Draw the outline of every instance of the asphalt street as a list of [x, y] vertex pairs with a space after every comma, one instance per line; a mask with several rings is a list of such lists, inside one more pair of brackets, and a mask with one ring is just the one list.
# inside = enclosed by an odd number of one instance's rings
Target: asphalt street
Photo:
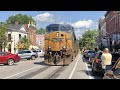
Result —
[[79, 53], [73, 61], [67, 66], [49, 66], [45, 64], [44, 63], [44, 58], [42, 57], [36, 58], [36, 60], [21, 60], [21, 61], [17, 63], [12, 66], [4, 65], [1, 64], [0, 67], [0, 79], [101, 79], [103, 78], [99, 75], [94, 77], [93, 75], [92, 77], [91, 66], [92, 65], [87, 64], [87, 62], [88, 60], [83, 58], [83, 56]]

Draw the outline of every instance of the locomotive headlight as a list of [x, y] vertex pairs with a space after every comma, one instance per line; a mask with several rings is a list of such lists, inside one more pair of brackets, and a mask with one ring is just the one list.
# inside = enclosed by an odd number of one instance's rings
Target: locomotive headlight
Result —
[[50, 45], [48, 48], [51, 49]]
[[67, 48], [65, 47], [67, 46], [63, 46], [63, 49]]
[[60, 36], [59, 35], [58, 31], [56, 34], [56, 37]]

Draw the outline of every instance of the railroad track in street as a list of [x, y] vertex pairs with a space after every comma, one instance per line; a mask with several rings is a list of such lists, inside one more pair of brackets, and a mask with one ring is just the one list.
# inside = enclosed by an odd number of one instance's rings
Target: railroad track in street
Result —
[[[42, 68], [41, 68], [28, 74], [18, 78], [16, 79], [29, 79], [35, 76], [36, 75], [37, 75], [43, 72], [44, 71], [45, 71], [47, 75], [47, 70], [51, 68], [51, 67], [55, 67], [53, 66], [47, 66]], [[55, 79], [64, 71], [67, 66], [60, 66], [60, 67], [56, 69], [49, 74], [45, 77], [42, 79]]]
[[[48, 67], [53, 67], [52, 68], [48, 70], [48, 69], [47, 70], [44, 70], [44, 72], [41, 72], [41, 73], [45, 73], [37, 76], [39, 78], [41, 75], [46, 75], [42, 79], [57, 79], [64, 71], [68, 66], [70, 66], [71, 63], [73, 63], [71, 62], [69, 65], [66, 66], [63, 66], [63, 65], [58, 65], [56, 66], [56, 65], [55, 66], [53, 65], [53, 66], [48, 66]], [[36, 77], [33, 77], [33, 78], [36, 78]], [[53, 68], [54, 68], [54, 69]], [[52, 69], [53, 69], [53, 70]], [[49, 72], [48, 71], [49, 71]], [[39, 74], [39, 73], [38, 73]], [[27, 76], [28, 77], [28, 76]]]
[[55, 79], [65, 70], [67, 66], [62, 66], [52, 72], [52, 73], [48, 75], [43, 79]]
[[24, 76], [17, 78], [18, 79], [29, 79], [34, 76], [40, 73], [41, 73], [51, 67], [49, 66], [45, 66], [47, 67], [43, 67], [39, 69], [28, 74]]
[[[46, 66], [41, 66], [43, 67], [39, 66], [33, 67], [20, 72], [14, 73], [16, 74], [10, 75], [9, 76], [2, 78], [5, 79], [34, 79], [35, 78], [36, 80], [36, 75], [38, 79], [53, 79], [57, 78], [60, 74], [60, 72], [61, 74], [63, 70], [64, 72], [64, 69], [68, 66], [59, 65], [55, 66], [57, 65], [53, 66], [55, 65], [50, 66], [52, 65], [48, 66], [50, 65], [45, 65]], [[40, 64], [44, 65], [42, 61], [41, 63], [40, 61]]]

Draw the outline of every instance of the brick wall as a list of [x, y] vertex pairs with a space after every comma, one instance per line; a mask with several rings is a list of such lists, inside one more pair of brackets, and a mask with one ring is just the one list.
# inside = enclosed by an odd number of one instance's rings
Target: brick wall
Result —
[[117, 13], [117, 11], [110, 11], [106, 16], [106, 30], [110, 35], [111, 39], [112, 37], [112, 35], [120, 32], [120, 28], [119, 19], [120, 18]]
[[28, 34], [28, 38], [30, 41], [32, 45], [36, 45], [36, 29], [35, 29], [31, 27], [30, 28], [28, 24], [25, 24], [25, 26], [27, 30]]

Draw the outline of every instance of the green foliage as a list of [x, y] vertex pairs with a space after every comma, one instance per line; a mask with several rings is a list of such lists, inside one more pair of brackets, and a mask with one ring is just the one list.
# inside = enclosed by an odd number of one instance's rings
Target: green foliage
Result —
[[81, 48], [86, 47], [88, 49], [95, 50], [93, 49], [97, 47], [97, 41], [98, 31], [96, 30], [88, 30], [86, 31], [85, 32], [82, 36], [82, 38], [79, 38], [79, 43]]
[[15, 24], [16, 20], [19, 24], [28, 24], [30, 22], [34, 22], [35, 24], [35, 21], [31, 18], [33, 17], [25, 15], [19, 14], [14, 15], [16, 16], [11, 16], [5, 21], [9, 24]]
[[[7, 42], [6, 31], [7, 33], [7, 24], [4, 22], [0, 22], [0, 49], [1, 51], [2, 47], [5, 47]], [[3, 46], [3, 44], [4, 44], [4, 45]]]
[[30, 43], [29, 39], [25, 37], [23, 37], [20, 39], [20, 43], [18, 43], [17, 48], [20, 49], [29, 49]]
[[39, 34], [45, 34], [46, 30], [44, 28], [40, 28], [39, 31], [38, 29], [36, 33]]

